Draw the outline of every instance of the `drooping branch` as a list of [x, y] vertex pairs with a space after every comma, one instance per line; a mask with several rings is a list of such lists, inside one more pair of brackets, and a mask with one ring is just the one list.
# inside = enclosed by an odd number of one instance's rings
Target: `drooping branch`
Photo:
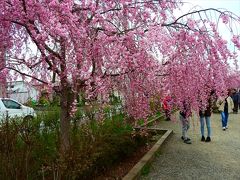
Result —
[[[25, 28], [27, 32], [36, 46], [39, 48], [37, 49], [41, 52], [41, 56], [42, 55], [49, 66], [49, 69], [54, 69], [54, 70], [59, 76], [59, 72], [60, 73], [58, 69], [54, 68], [53, 67], [53, 63], [52, 65], [51, 61], [45, 53], [43, 49], [36, 39], [33, 35], [28, 26], [25, 24], [18, 21], [11, 21], [11, 22], [19, 25]], [[54, 51], [45, 44], [44, 45], [45, 49], [50, 53], [51, 53], [57, 57], [57, 58], [61, 58], [59, 54]], [[40, 31], [39, 33], [38, 29], [36, 33], [38, 33], [39, 35]], [[33, 22], [32, 21], [32, 25], [34, 25], [35, 26]]]
[[[22, 75], [23, 76], [29, 77], [38, 81], [47, 85], [48, 85], [48, 82], [42, 80], [36, 77], [29, 74], [23, 72], [12, 67], [4, 67], [7, 69], [12, 70]], [[1, 68], [0, 70], [1, 72]]]
[[[177, 22], [185, 17], [190, 16], [188, 15], [198, 14], [196, 13], [200, 14], [201, 12], [214, 11], [220, 13], [218, 14], [223, 14], [227, 12], [230, 12], [228, 11], [223, 11], [225, 12], [218, 10], [220, 9], [212, 8], [206, 8], [208, 9], [203, 9], [192, 11], [188, 13], [184, 14], [180, 16], [174, 21], [170, 23], [163, 23], [162, 26], [171, 26], [177, 24], [179, 24], [179, 22]], [[232, 15], [231, 18], [235, 19]], [[231, 14], [233, 14], [232, 12]]]

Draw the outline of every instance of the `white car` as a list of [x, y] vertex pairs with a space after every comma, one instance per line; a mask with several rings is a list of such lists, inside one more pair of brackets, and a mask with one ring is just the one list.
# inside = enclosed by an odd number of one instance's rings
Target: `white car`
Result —
[[33, 108], [23, 105], [20, 103], [12, 99], [8, 98], [0, 98], [0, 120], [2, 120], [6, 118], [8, 116], [9, 118], [20, 117], [27, 119], [27, 118], [32, 119], [30, 118], [36, 117], [36, 114]]

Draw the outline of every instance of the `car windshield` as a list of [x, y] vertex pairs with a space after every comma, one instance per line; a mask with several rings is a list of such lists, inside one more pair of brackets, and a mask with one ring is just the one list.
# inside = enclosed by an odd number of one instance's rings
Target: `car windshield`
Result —
[[22, 106], [18, 103], [14, 101], [7, 99], [2, 99], [2, 101], [6, 108], [13, 109], [20, 109], [21, 107]]

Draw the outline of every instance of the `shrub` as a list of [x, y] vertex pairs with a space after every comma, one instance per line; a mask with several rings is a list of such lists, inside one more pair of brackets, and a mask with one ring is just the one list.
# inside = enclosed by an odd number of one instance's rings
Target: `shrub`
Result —
[[33, 107], [35, 107], [37, 103], [34, 99], [30, 98], [29, 98], [25, 104], [27, 106], [35, 108]]
[[44, 133], [39, 131], [39, 127], [40, 123], [39, 119], [35, 119], [30, 122], [26, 122], [22, 119], [10, 119], [1, 124], [0, 131], [1, 144], [0, 149], [0, 157], [1, 161], [0, 170], [0, 177], [3, 179], [16, 179], [16, 177], [20, 179], [35, 179], [40, 177], [39, 174], [40, 167], [47, 161], [53, 161], [56, 157], [56, 145], [55, 143], [56, 139], [55, 132], [50, 132]]
[[92, 179], [97, 173], [106, 169], [121, 159], [129, 156], [137, 147], [146, 143], [146, 137], [138, 135], [132, 136], [133, 128], [125, 122], [123, 114], [116, 114], [112, 116], [112, 118], [101, 121], [96, 120], [80, 126], [74, 125], [74, 121], [72, 121], [71, 132], [71, 143], [69, 151], [64, 156], [60, 156], [59, 151], [59, 107], [45, 112], [41, 112], [36, 119], [26, 122], [22, 119], [12, 119], [2, 122], [0, 129], [0, 136], [1, 140], [0, 145], [0, 175], [1, 179], [31, 179], [88, 179]]

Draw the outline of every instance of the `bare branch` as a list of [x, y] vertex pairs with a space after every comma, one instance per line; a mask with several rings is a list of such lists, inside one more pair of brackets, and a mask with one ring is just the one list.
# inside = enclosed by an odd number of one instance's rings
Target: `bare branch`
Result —
[[105, 71], [105, 73], [100, 77], [103, 78], [104, 78], [108, 76], [115, 77], [123, 75], [134, 72], [136, 70], [134, 69], [121, 73], [111, 74], [107, 74], [107, 71]]
[[[45, 84], [49, 84], [48, 83], [36, 77], [22, 72], [14, 68], [10, 67], [4, 67], [7, 69], [12, 70], [24, 76], [29, 77], [38, 81]], [[1, 71], [3, 69], [5, 69], [3, 68], [1, 69], [0, 70]]]
[[163, 23], [162, 26], [171, 26], [175, 24], [178, 24], [178, 21], [184, 17], [186, 17], [186, 16], [198, 13], [198, 14], [202, 12], [211, 11], [219, 12], [221, 14], [225, 13], [219, 10], [220, 9], [210, 8], [206, 8], [208, 9], [203, 9], [194, 11], [184, 14], [176, 19], [174, 22], [168, 23]]
[[171, 75], [169, 74], [156, 74], [156, 76], [162, 76], [163, 77]]

